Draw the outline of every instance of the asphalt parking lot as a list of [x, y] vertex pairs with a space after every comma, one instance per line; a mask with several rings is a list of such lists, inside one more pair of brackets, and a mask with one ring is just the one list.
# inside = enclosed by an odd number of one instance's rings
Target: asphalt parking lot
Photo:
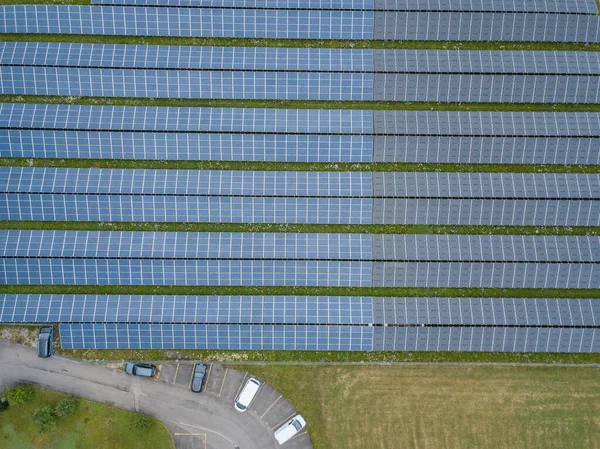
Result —
[[[288, 401], [271, 386], [263, 382], [247, 413], [252, 413], [262, 425], [272, 432], [297, 413]], [[211, 394], [231, 404], [232, 409], [234, 400], [249, 377], [248, 373], [224, 367], [218, 364], [207, 364], [208, 368], [205, 389], [202, 394]], [[167, 363], [161, 366], [158, 381], [189, 389], [194, 367], [194, 362]], [[174, 439], [177, 448], [188, 449], [212, 449], [211, 441], [220, 439], [217, 433], [194, 431], [187, 429], [173, 430]], [[304, 430], [280, 447], [282, 448], [297, 449], [312, 449], [312, 444], [307, 432]]]

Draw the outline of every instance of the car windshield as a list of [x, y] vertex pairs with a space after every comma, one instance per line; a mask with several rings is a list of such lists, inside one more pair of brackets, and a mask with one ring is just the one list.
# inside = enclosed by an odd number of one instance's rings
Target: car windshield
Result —
[[238, 409], [245, 410], [247, 407], [246, 406], [238, 402], [237, 405], [240, 408]]
[[295, 431], [299, 431], [302, 427], [299, 421], [297, 420], [293, 420], [292, 423], [293, 427], [297, 430]]

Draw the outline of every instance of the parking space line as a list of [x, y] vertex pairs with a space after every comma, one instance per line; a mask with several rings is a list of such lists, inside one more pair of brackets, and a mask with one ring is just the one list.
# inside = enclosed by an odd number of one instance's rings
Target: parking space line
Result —
[[247, 375], [248, 377], [248, 373], [246, 372], [239, 387], [235, 396], [234, 395], [234, 399], [237, 398], [240, 392], [243, 385], [244, 385], [244, 380], [245, 382]]
[[174, 433], [175, 436], [202, 436], [203, 438], [204, 449], [208, 448], [207, 447], [207, 437], [206, 433]]
[[262, 419], [267, 413], [278, 401], [282, 396], [281, 393], [280, 395], [269, 407], [260, 417]]
[[306, 429], [304, 432], [294, 435], [293, 437], [288, 440], [289, 441], [290, 441], [302, 435], [308, 434], [307, 433]]
[[161, 374], [162, 370], [162, 366], [161, 364], [160, 369], [158, 369], [158, 374], [156, 378], [156, 381], [159, 381], [160, 379]]
[[178, 362], [176, 369], [176, 371], [173, 382], [171, 383], [174, 385], [176, 381], [177, 376], [179, 368], [179, 364]]
[[211, 364], [210, 363], [209, 368], [206, 379], [206, 385], [208, 385], [209, 379], [211, 372], [213, 364]]
[[278, 424], [272, 427], [271, 430], [275, 429], [276, 427], [280, 426], [286, 422], [298, 413], [295, 410], [292, 414]]
[[194, 376], [195, 366], [194, 364], [193, 367], [190, 377], [190, 379], [188, 384], [188, 388], [192, 389], [191, 388]]
[[219, 397], [221, 396], [224, 384], [227, 376], [228, 370], [228, 368], [226, 368], [224, 376], [221, 387], [219, 393]]

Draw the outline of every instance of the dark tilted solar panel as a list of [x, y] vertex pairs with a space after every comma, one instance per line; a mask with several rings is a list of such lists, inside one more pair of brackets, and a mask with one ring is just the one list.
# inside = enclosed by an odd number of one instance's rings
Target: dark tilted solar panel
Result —
[[49, 322], [72, 323], [84, 322], [107, 323], [211, 323], [255, 324], [371, 324], [373, 312], [372, 297], [296, 296], [177, 296], [87, 295], [21, 295], [1, 295], [0, 322]]
[[514, 226], [597, 226], [600, 221], [600, 200], [517, 200], [495, 199], [490, 200], [470, 199], [383, 199], [375, 198], [372, 205], [373, 209], [373, 224], [425, 224], [448, 225], [491, 225]]
[[373, 74], [363, 73], [272, 72], [232, 72], [169, 70], [130, 70], [42, 67], [0, 66], [0, 86], [5, 94], [110, 97], [169, 98], [248, 99], [311, 100], [373, 100]]
[[372, 174], [368, 172], [288, 172], [266, 171], [223, 171], [119, 169], [78, 169], [11, 167], [0, 167], [0, 192], [23, 193], [69, 193], [110, 194], [215, 196], [328, 197], [372, 197]]
[[386, 234], [371, 234], [372, 260], [435, 261], [497, 261], [508, 262], [512, 261], [525, 262], [600, 262], [600, 236], [555, 236], [515, 235], [468, 235]]
[[371, 327], [361, 326], [305, 326], [283, 325], [217, 325], [195, 324], [63, 324], [59, 326], [61, 338], [61, 346], [66, 349], [104, 349], [108, 348], [131, 349], [226, 349], [271, 350], [326, 350], [367, 351], [373, 348], [373, 331]]
[[[396, 298], [373, 297], [373, 324], [425, 325], [507, 325], [530, 326], [597, 326], [600, 321], [600, 300], [594, 299], [562, 298], [471, 298], [449, 297], [400, 297]], [[35, 309], [36, 301], [31, 308]]]
[[372, 266], [370, 262], [305, 261], [243, 260], [231, 260], [115, 259], [55, 259], [0, 258], [0, 284], [51, 285], [200, 285], [215, 286], [219, 285], [240, 286], [319, 286], [342, 287], [371, 287]]
[[22, 257], [26, 258], [49, 257], [74, 258], [179, 259], [271, 259], [290, 260], [294, 259], [335, 260], [370, 260], [372, 253], [371, 234], [307, 234], [285, 233], [235, 233], [151, 232], [87, 231], [56, 231], [0, 230], [0, 257]]
[[565, 199], [569, 198], [594, 199], [600, 199], [600, 174], [536, 173], [500, 173], [438, 172], [383, 172], [373, 174], [373, 197], [425, 198], [516, 198], [520, 199], [531, 198]]
[[373, 112], [366, 110], [271, 109], [235, 108], [189, 108], [167, 107], [95, 106], [42, 104], [20, 104], [0, 103], [0, 128], [21, 128], [138, 131], [165, 131], [258, 133], [343, 134], [369, 134], [373, 132]]
[[373, 340], [373, 350], [402, 351], [474, 351], [497, 352], [572, 352], [579, 353], [600, 352], [600, 333], [594, 328], [545, 328], [527, 327], [521, 328], [505, 327], [379, 327], [374, 329]]
[[0, 220], [94, 221], [137, 222], [170, 222], [293, 223], [346, 224], [368, 224], [372, 222], [373, 199], [367, 198], [245, 197], [209, 197], [126, 195], [33, 194], [0, 194]]
[[373, 81], [374, 88], [373, 100], [380, 101], [452, 102], [517, 103], [597, 103], [600, 98], [600, 78], [587, 76], [524, 75], [438, 74], [375, 74]]
[[203, 160], [305, 162], [371, 162], [373, 155], [373, 137], [357, 135], [230, 134], [161, 133], [145, 132], [136, 133], [124, 132], [71, 131], [0, 129], [0, 157], [73, 158], [92, 158], [158, 160]]
[[333, 9], [346, 10], [431, 11], [485, 11], [583, 13], [594, 14], [598, 12], [594, 0], [572, 0], [568, 1], [552, 0], [533, 1], [521, 0], [454, 0], [448, 1], [436, 0], [334, 0], [194, 0], [92, 0], [92, 4], [101, 4], [147, 6], [215, 7], [257, 8], [282, 9]]
[[373, 38], [374, 12], [336, 11], [187, 8], [174, 8], [102, 6], [26, 5], [0, 6], [0, 33], [122, 35], [149, 36], [259, 38], [341, 39], [355, 39], [360, 40]]
[[600, 288], [600, 264], [594, 263], [528, 263], [432, 262], [373, 262], [373, 287], [416, 287], [439, 288], [558, 288], [562, 289], [571, 288], [591, 289]]
[[600, 138], [590, 138], [504, 137], [402, 136], [373, 136], [373, 162], [475, 163], [484, 164], [546, 164], [593, 165], [600, 164]]
[[374, 40], [448, 41], [498, 41], [521, 42], [576, 42], [591, 43], [600, 42], [600, 16], [594, 15], [560, 14], [478, 13], [456, 12], [374, 12]]

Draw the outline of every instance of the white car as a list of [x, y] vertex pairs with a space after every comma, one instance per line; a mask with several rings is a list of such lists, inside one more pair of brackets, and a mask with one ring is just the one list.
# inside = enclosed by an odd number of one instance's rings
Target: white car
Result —
[[306, 422], [302, 416], [298, 414], [293, 417], [274, 432], [274, 435], [279, 444], [283, 444], [297, 434], [306, 426]]
[[253, 377], [250, 377], [239, 394], [235, 400], [234, 405], [235, 409], [240, 412], [245, 412], [248, 408], [254, 399], [261, 385], [260, 381]]

